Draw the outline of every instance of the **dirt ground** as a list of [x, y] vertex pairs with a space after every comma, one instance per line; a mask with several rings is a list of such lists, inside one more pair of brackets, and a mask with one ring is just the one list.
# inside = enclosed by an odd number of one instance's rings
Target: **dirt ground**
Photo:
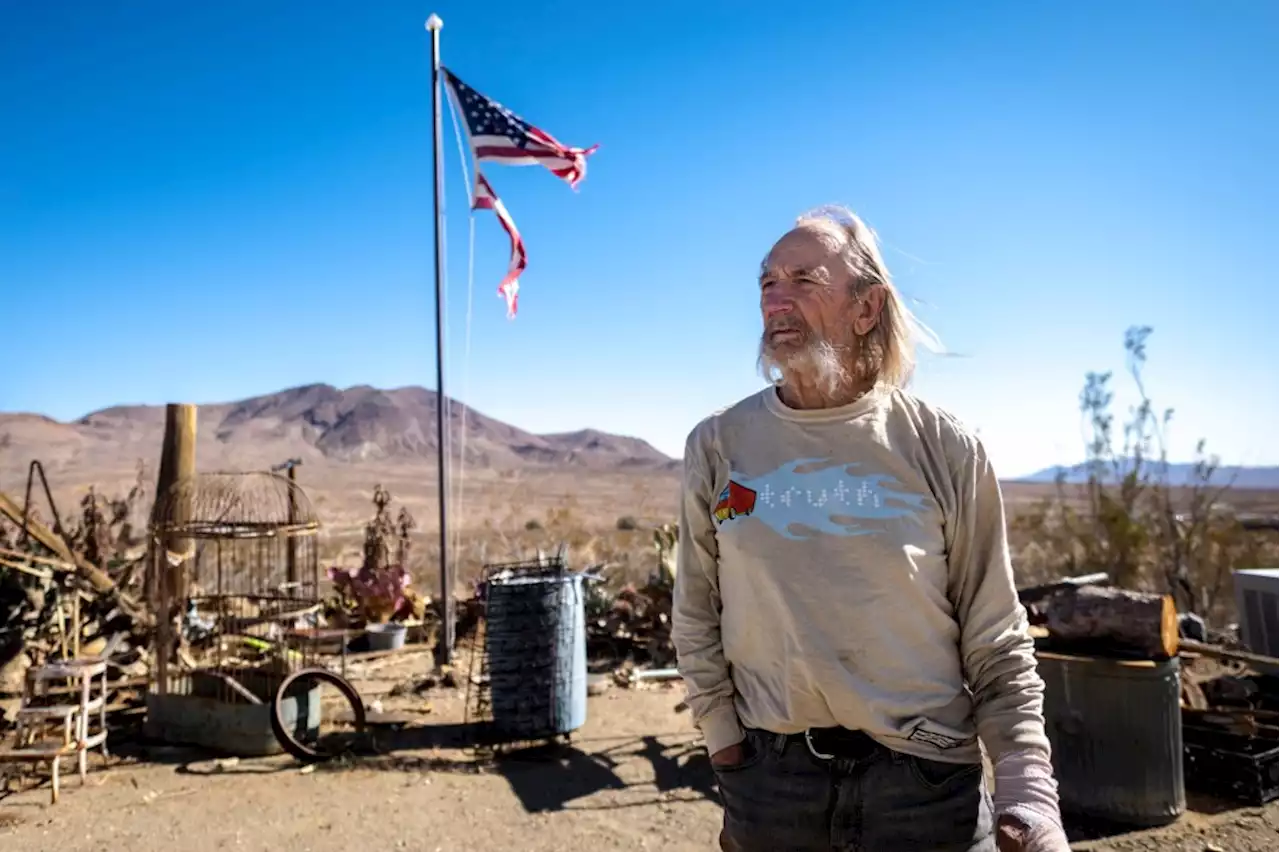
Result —
[[[350, 673], [365, 699], [389, 719], [410, 725], [378, 735], [386, 755], [304, 770], [290, 758], [222, 759], [178, 747], [116, 745], [122, 756], [95, 766], [86, 785], [67, 780], [61, 803], [50, 806], [47, 785], [0, 797], [0, 848], [32, 852], [57, 852], [267, 850], [274, 852], [347, 852], [351, 850], [506, 850], [558, 852], [573, 849], [628, 850], [713, 850], [720, 819], [713, 776], [686, 714], [675, 709], [683, 696], [681, 688], [614, 689], [590, 700], [589, 723], [556, 758], [506, 760], [491, 768], [479, 769], [459, 736], [467, 705], [463, 689], [434, 689], [416, 694], [403, 688], [426, 674], [429, 657], [414, 653], [352, 665]], [[1277, 849], [1277, 806], [1237, 809], [1192, 800], [1192, 810], [1176, 824], [1162, 830], [1098, 837], [1096, 829], [1072, 825], [1075, 849], [1099, 852], [1248, 852]]]

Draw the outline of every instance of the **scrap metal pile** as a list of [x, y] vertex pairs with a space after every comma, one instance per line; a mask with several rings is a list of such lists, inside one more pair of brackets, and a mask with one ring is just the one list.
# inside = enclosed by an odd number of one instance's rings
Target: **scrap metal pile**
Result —
[[664, 668], [675, 664], [675, 652], [671, 637], [672, 588], [660, 583], [651, 582], [639, 587], [628, 583], [607, 604], [607, 609], [594, 615], [588, 622], [588, 657], [601, 666], [611, 662], [616, 666], [627, 664]]
[[[1179, 786], [1258, 806], [1277, 798], [1277, 768], [1280, 755], [1280, 708], [1277, 703], [1277, 659], [1244, 648], [1239, 629], [1213, 630], [1198, 615], [1177, 612], [1171, 596], [1112, 587], [1106, 574], [1092, 574], [1021, 589], [1018, 596], [1026, 607], [1039, 655], [1068, 654], [1084, 659], [1147, 663], [1163, 667], [1171, 659], [1177, 689], [1172, 714], [1177, 735], [1162, 745], [1181, 758]], [[1077, 688], [1056, 703], [1077, 713], [1076, 703], [1093, 699]], [[1141, 719], [1144, 732], [1156, 729], [1162, 711], [1151, 706], [1149, 719]], [[1060, 778], [1063, 797], [1092, 795]], [[1076, 665], [1077, 686], [1090, 682], [1092, 666]], [[1113, 679], [1104, 681], [1138, 689], [1142, 679]], [[1126, 671], [1159, 671], [1141, 666]], [[1116, 718], [1106, 724], [1121, 724]]]
[[1188, 786], [1247, 804], [1260, 805], [1275, 799], [1278, 795], [1277, 760], [1280, 755], [1280, 707], [1278, 703], [1276, 674], [1260, 674], [1241, 662], [1213, 660], [1201, 657], [1192, 659], [1184, 669], [1181, 687], [1182, 732]]
[[677, 659], [671, 636], [671, 610], [676, 568], [675, 548], [678, 536], [677, 525], [667, 524], [654, 531], [654, 547], [657, 558], [657, 568], [643, 585], [627, 584], [612, 596], [602, 587], [593, 587], [588, 593], [587, 610], [588, 657], [594, 670], [614, 672], [616, 681], [625, 685], [633, 684], [641, 671], [656, 675], [668, 672]]
[[[118, 710], [141, 702], [150, 662], [155, 626], [137, 591], [145, 549], [136, 522], [136, 509], [144, 495], [140, 483], [124, 499], [106, 500], [91, 490], [81, 502], [81, 515], [70, 530], [65, 529], [45, 485], [52, 522], [47, 525], [30, 503], [30, 490], [24, 507], [0, 492], [0, 731], [8, 727], [20, 702], [26, 671], [60, 657], [102, 656], [111, 660], [111, 707]], [[37, 462], [32, 464], [32, 479], [44, 476]]]

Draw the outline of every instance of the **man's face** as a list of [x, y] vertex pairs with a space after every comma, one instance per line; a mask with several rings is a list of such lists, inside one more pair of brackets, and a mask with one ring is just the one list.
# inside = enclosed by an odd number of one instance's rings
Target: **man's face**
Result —
[[761, 345], [763, 353], [776, 364], [783, 366], [800, 361], [824, 343], [846, 353], [857, 345], [854, 323], [857, 302], [853, 295], [853, 274], [839, 256], [837, 238], [820, 228], [806, 227], [792, 230], [776, 243], [762, 265], [760, 284], [761, 307], [764, 329]]

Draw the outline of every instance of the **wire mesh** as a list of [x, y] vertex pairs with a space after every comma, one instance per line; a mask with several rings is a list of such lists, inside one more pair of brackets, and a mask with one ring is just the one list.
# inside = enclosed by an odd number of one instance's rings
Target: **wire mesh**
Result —
[[176, 693], [234, 703], [270, 702], [287, 673], [315, 662], [321, 601], [319, 584], [318, 521], [303, 489], [290, 479], [271, 472], [216, 473], [200, 474], [173, 484], [160, 503], [152, 525], [153, 559], [147, 594], [157, 618], [159, 647], [172, 652], [158, 654], [158, 664], [152, 669], [153, 690], [159, 694]]
[[581, 575], [571, 574], [562, 556], [523, 562], [486, 566], [480, 590], [486, 613], [478, 628], [477, 645], [468, 682], [467, 720], [475, 729], [478, 756], [489, 756], [544, 744], [561, 737], [566, 739], [585, 722], [586, 694], [585, 627]]

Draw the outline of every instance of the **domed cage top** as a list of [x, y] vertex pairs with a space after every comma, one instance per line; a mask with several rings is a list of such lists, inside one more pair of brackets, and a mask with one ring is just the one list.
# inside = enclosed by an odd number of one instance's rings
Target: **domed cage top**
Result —
[[156, 514], [154, 528], [156, 532], [170, 537], [198, 539], [271, 538], [283, 536], [315, 535], [319, 528], [319, 524], [306, 493], [296, 482], [273, 472], [256, 471], [252, 472], [220, 472], [201, 474], [177, 481], [165, 494]]
[[272, 684], [299, 666], [311, 664], [317, 642], [321, 600], [317, 537], [320, 525], [305, 491], [294, 481], [271, 471], [203, 473], [177, 481], [158, 502], [151, 529], [153, 545], [147, 592], [157, 620], [157, 648], [172, 648], [172, 654], [159, 654], [151, 688], [161, 694], [175, 692], [233, 702], [247, 701], [246, 689], [265, 702], [273, 699]]

